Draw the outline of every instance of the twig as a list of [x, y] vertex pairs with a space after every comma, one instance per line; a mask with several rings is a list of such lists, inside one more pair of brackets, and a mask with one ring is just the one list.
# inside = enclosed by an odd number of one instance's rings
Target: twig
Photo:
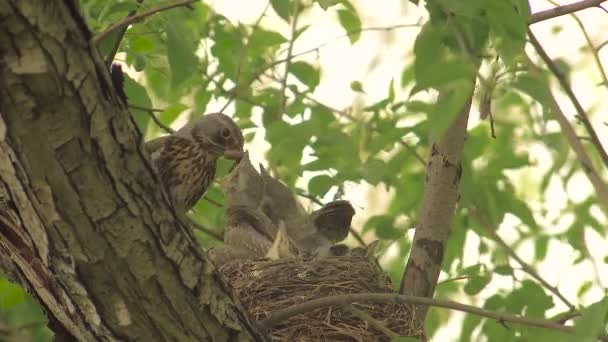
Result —
[[443, 280], [439, 282], [438, 281], [438, 285], [454, 281], [463, 280], [464, 280], [472, 278], [471, 276], [465, 275], [464, 276], [460, 276], [452, 278], [450, 278]]
[[200, 231], [206, 234], [219, 241], [223, 242], [223, 236], [211, 229], [191, 219], [189, 219], [190, 222], [195, 229]]
[[289, 72], [289, 68], [291, 63], [293, 51], [293, 47], [296, 38], [295, 34], [297, 30], [297, 23], [299, 16], [299, 1], [294, 1], [293, 6], [293, 16], [291, 30], [291, 38], [288, 47], [284, 73], [283, 78], [281, 81], [281, 85], [279, 105], [278, 112], [277, 114], [279, 117], [284, 114], [286, 106], [286, 92], [287, 80]]
[[484, 217], [480, 213], [476, 208], [472, 207], [468, 209], [471, 213], [494, 242], [495, 242], [514, 260], [521, 266], [522, 270], [540, 283], [544, 287], [556, 296], [571, 310], [575, 310], [575, 305], [573, 304], [562, 295], [556, 287], [551, 285], [543, 278], [537, 272], [532, 266], [519, 257], [511, 246], [508, 245], [496, 232], [496, 227], [492, 227]]
[[211, 204], [217, 207], [223, 207], [223, 204], [210, 198], [207, 196], [206, 196], [202, 198]]
[[438, 307], [461, 311], [496, 320], [502, 322], [509, 322], [529, 326], [560, 331], [567, 333], [573, 334], [575, 331], [573, 327], [561, 325], [549, 320], [529, 318], [513, 314], [489, 311], [476, 307], [452, 301], [435, 299], [430, 298], [390, 293], [361, 293], [357, 294], [347, 294], [325, 297], [316, 299], [273, 312], [268, 318], [258, 322], [263, 328], [268, 328], [276, 325], [291, 317], [309, 312], [318, 309], [329, 307], [344, 307], [356, 302], [361, 303], [365, 302], [372, 303], [393, 303], [421, 305]]
[[[116, 39], [112, 47], [105, 60], [105, 66], [109, 69], [111, 65], [120, 46], [120, 44], [127, 30], [127, 25], [119, 29], [116, 35]], [[128, 13], [126, 18], [133, 17], [136, 13], [136, 8]], [[139, 7], [143, 2], [143, 0], [136, 0], [136, 3]]]
[[[596, 47], [590, 37], [581, 19], [575, 13], [571, 13], [572, 18], [574, 19], [582, 32], [587, 44], [591, 51], [594, 61], [600, 72], [603, 84], [608, 87], [608, 77], [600, 59], [599, 54], [600, 46]], [[557, 4], [552, 0], [547, 0], [551, 3], [557, 6]]]
[[160, 12], [178, 7], [190, 5], [198, 0], [181, 0], [173, 3], [165, 4], [126, 18], [122, 21], [112, 25], [108, 28], [102, 32], [92, 37], [91, 42], [90, 41], [91, 46], [97, 46], [101, 40], [102, 40], [110, 34], [115, 31], [126, 27], [132, 24], [140, 21], [150, 16]]
[[387, 327], [381, 321], [377, 320], [367, 313], [363, 311], [358, 309], [351, 304], [348, 306], [348, 310], [364, 322], [368, 323], [375, 328], [391, 339], [391, 340], [399, 337], [399, 335], [391, 330]]
[[546, 20], [561, 16], [589, 8], [594, 7], [602, 7], [599, 5], [607, 0], [584, 0], [579, 2], [574, 3], [560, 6], [547, 10], [539, 12], [532, 14], [529, 21], [529, 25], [537, 23]]
[[165, 131], [170, 134], [175, 133], [175, 130], [174, 130], [170, 127], [162, 123], [154, 113], [157, 112], [161, 112], [165, 111], [161, 109], [150, 108], [139, 106], [131, 104], [128, 104], [128, 107], [146, 112], [158, 127], [159, 127]]
[[573, 104], [577, 112], [578, 116], [582, 122], [591, 138], [594, 145], [601, 157], [605, 165], [608, 167], [608, 154], [604, 148], [588, 118], [587, 114], [578, 100], [572, 89], [569, 85], [565, 76], [559, 69], [548, 55], [531, 30], [528, 30], [528, 34], [532, 45], [550, 70], [555, 76]]
[[353, 228], [351, 226], [349, 229], [350, 232], [353, 236], [358, 242], [361, 246], [366, 247], [367, 247], [367, 245], [360, 234]]

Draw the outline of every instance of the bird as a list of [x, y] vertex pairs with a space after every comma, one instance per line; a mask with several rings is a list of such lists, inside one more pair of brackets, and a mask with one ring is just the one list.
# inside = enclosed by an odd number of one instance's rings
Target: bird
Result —
[[333, 243], [339, 242], [343, 240], [348, 236], [352, 221], [355, 211], [349, 201], [345, 200], [336, 200], [322, 206], [322, 207], [311, 214], [312, 221], [319, 234], [325, 237]]
[[177, 208], [184, 213], [190, 210], [206, 192], [212, 183], [215, 176], [217, 160], [222, 156], [228, 159], [238, 160], [243, 156], [244, 139], [241, 131], [234, 121], [227, 115], [220, 113], [213, 113], [204, 115], [190, 122], [180, 129], [172, 134], [148, 141], [143, 145], [150, 155], [161, 181], [169, 192]]

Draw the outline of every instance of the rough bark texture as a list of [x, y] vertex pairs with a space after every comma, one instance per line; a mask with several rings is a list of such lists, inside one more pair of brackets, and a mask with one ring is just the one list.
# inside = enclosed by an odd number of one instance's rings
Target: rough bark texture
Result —
[[0, 189], [2, 193], [0, 232], [0, 267], [17, 279], [38, 298], [51, 319], [54, 330], [62, 336], [83, 341], [110, 340], [247, 341], [260, 339], [201, 253], [192, 235], [179, 220], [151, 167], [142, 147], [141, 138], [125, 106], [117, 96], [99, 56], [88, 47], [90, 35], [80, 15], [75, 1], [44, 0], [0, 0]]
[[[466, 132], [471, 102], [470, 97], [460, 113], [441, 139], [432, 145], [431, 154], [427, 165], [425, 185], [421, 208], [420, 220], [417, 226], [409, 259], [406, 266], [400, 291], [403, 294], [426, 297], [432, 297], [440, 272], [446, 243], [449, 235], [457, 201], [459, 197], [459, 188], [462, 172], [461, 159], [464, 142], [466, 138]], [[423, 320], [428, 307], [421, 306], [416, 309], [417, 318]]]

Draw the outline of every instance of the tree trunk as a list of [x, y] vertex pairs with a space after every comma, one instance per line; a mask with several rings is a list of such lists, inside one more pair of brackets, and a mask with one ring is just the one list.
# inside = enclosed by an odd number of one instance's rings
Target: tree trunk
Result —
[[142, 147], [142, 140], [125, 106], [117, 96], [97, 51], [89, 47], [90, 34], [79, 12], [76, 1], [41, 0], [0, 0], [0, 196], [0, 267], [22, 283], [43, 305], [58, 336], [86, 341], [103, 340], [251, 341], [263, 339], [252, 327], [231, 294], [217, 277], [187, 227], [180, 222], [157, 178]]

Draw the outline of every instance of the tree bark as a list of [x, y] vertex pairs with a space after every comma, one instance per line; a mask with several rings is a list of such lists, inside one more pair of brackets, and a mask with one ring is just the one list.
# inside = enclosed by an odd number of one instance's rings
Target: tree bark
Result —
[[[416, 228], [411, 251], [401, 283], [400, 293], [408, 295], [432, 298], [441, 269], [445, 248], [449, 235], [456, 206], [459, 196], [459, 188], [461, 176], [463, 172], [461, 162], [463, 146], [466, 139], [467, 126], [472, 97], [469, 98], [454, 121], [442, 137], [433, 143], [426, 170], [425, 187], [421, 207], [420, 220]], [[424, 320], [428, 307], [419, 305], [416, 310], [416, 319]]]
[[97, 51], [89, 46], [91, 35], [79, 12], [77, 1], [0, 0], [0, 200], [0, 267], [22, 283], [43, 305], [56, 332], [81, 341], [110, 340], [245, 341], [264, 340], [252, 326], [232, 295], [217, 277], [189, 230], [178, 218], [158, 180], [142, 147], [142, 140], [123, 102], [118, 98]]

